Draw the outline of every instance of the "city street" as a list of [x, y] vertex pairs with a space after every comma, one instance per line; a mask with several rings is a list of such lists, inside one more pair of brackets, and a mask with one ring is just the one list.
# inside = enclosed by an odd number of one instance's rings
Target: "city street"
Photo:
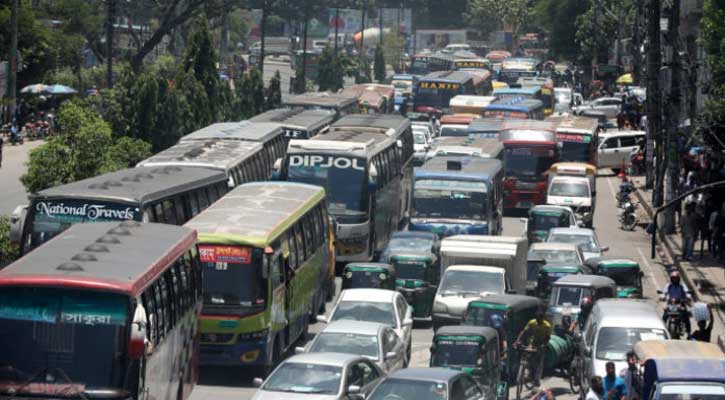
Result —
[[27, 194], [24, 187], [18, 178], [25, 173], [29, 152], [44, 142], [39, 140], [33, 141], [27, 141], [22, 145], [15, 146], [8, 144], [8, 140], [4, 137], [2, 169], [0, 167], [0, 215], [6, 215], [11, 213], [18, 204], [27, 204]]
[[[620, 230], [617, 218], [617, 209], [614, 195], [620, 181], [607, 170], [602, 170], [606, 175], [597, 178], [597, 208], [595, 214], [595, 227], [601, 244], [610, 248], [608, 255], [614, 255], [632, 259], [639, 262], [645, 275], [643, 283], [645, 297], [651, 300], [656, 298], [656, 290], [661, 289], [667, 283], [667, 276], [662, 265], [656, 260], [649, 260], [649, 238], [640, 227], [632, 232]], [[201, 367], [201, 380], [192, 393], [191, 400], [231, 400], [250, 399], [256, 390], [250, 384], [257, 371], [246, 371], [234, 368], [219, 368], [209, 369]], [[428, 366], [430, 345], [432, 338], [432, 330], [427, 324], [420, 324], [413, 332], [413, 354], [410, 366]], [[558, 399], [574, 399], [577, 397], [569, 392], [568, 382], [559, 377], [549, 377], [544, 380], [544, 385], [552, 390]], [[518, 217], [510, 216], [504, 219], [504, 235], [521, 235], [523, 226]], [[319, 324], [311, 327], [311, 332], [319, 331]], [[513, 390], [510, 396], [515, 396]]]

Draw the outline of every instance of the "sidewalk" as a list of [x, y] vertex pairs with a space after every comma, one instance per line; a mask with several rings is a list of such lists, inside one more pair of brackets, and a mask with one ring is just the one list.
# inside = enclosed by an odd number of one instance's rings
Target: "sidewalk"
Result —
[[[712, 342], [717, 344], [725, 350], [725, 269], [722, 263], [710, 256], [706, 247], [703, 256], [700, 252], [701, 243], [699, 239], [695, 244], [694, 256], [692, 261], [681, 260], [681, 234], [677, 233], [665, 235], [658, 229], [657, 247], [659, 256], [668, 268], [675, 268], [679, 270], [684, 282], [692, 292], [694, 300], [714, 305], [714, 324], [712, 334]], [[635, 194], [647, 215], [648, 220], [651, 221], [654, 215], [654, 210], [651, 204], [652, 191], [644, 188], [645, 177], [630, 177], [636, 188]]]

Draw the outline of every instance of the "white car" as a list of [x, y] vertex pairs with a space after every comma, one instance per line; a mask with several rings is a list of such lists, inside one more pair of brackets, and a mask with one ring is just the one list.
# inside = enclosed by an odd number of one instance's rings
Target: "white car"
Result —
[[380, 323], [392, 327], [406, 346], [406, 359], [410, 359], [412, 347], [412, 333], [413, 323], [412, 310], [401, 293], [397, 291], [382, 289], [346, 289], [341, 292], [329, 317], [318, 316], [318, 321], [323, 323], [340, 320], [366, 321]]
[[545, 242], [541, 243], [534, 243], [529, 247], [528, 259], [544, 259], [547, 264], [566, 265], [585, 267], [585, 258], [582, 246], [571, 243], [558, 243]]
[[421, 165], [425, 162], [427, 152], [429, 148], [429, 144], [426, 139], [426, 134], [421, 130], [413, 130], [414, 146], [414, 153], [415, 165]]
[[306, 352], [314, 353], [323, 352], [332, 352], [354, 354], [366, 357], [373, 361], [387, 374], [399, 369], [407, 367], [406, 346], [393, 329], [389, 326], [378, 323], [346, 320], [339, 320], [329, 324], [304, 347], [295, 349], [297, 353]]
[[411, 125], [413, 130], [421, 129], [424, 130], [431, 139], [436, 136], [436, 132], [435, 128], [432, 123], [428, 122], [420, 121], [413, 121]]
[[549, 235], [546, 242], [565, 243], [571, 243], [581, 245], [585, 260], [596, 257], [600, 257], [602, 253], [608, 251], [608, 246], [602, 246], [599, 242], [596, 233], [591, 229], [575, 227], [577, 228], [553, 228], [549, 231]]
[[615, 119], [617, 114], [621, 110], [622, 99], [615, 97], [600, 97], [586, 104], [579, 106], [574, 109], [575, 114], [581, 114], [585, 110], [592, 110], [601, 111], [605, 114], [608, 119]]
[[617, 174], [622, 166], [628, 166], [631, 162], [631, 155], [637, 152], [646, 140], [646, 133], [643, 131], [617, 131], [613, 134], [600, 135], [600, 141], [598, 149], [598, 157], [597, 162], [599, 168], [612, 168]]

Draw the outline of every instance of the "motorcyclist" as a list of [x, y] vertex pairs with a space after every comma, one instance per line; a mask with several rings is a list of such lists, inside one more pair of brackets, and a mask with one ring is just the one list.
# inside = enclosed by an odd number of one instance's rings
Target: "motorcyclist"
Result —
[[[680, 275], [678, 271], [673, 271], [670, 275], [670, 283], [667, 284], [662, 291], [661, 299], [665, 302], [666, 305], [672, 302], [678, 303], [680, 306], [680, 319], [684, 325], [688, 336], [691, 331], [691, 326], [689, 318], [689, 313], [686, 305], [691, 299], [690, 293], [686, 286], [680, 282]], [[668, 317], [667, 306], [665, 309], [663, 316], [663, 320], [666, 324]]]
[[552, 326], [549, 322], [545, 320], [545, 314], [543, 310], [539, 310], [536, 314], [535, 319], [530, 320], [522, 331], [518, 336], [515, 343], [517, 347], [521, 347], [521, 341], [523, 337], [528, 336], [528, 344], [536, 350], [531, 359], [531, 366], [536, 369], [534, 374], [536, 382], [536, 386], [540, 386], [540, 382], [543, 371], [543, 365], [545, 350], [548, 345], [549, 340], [552, 334]]

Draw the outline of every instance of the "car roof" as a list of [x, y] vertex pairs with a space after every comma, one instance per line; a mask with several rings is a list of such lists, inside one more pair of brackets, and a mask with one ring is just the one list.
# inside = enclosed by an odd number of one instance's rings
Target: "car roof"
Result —
[[470, 304], [475, 303], [491, 303], [504, 305], [514, 310], [532, 307], [538, 307], [543, 304], [540, 299], [535, 297], [522, 295], [508, 294], [492, 294], [479, 299], [475, 299], [468, 303]]
[[319, 352], [317, 353], [306, 353], [294, 355], [287, 359], [284, 363], [303, 363], [323, 365], [337, 366], [341, 367], [355, 360], [363, 358], [361, 356], [352, 354], [345, 353], [323, 352]]
[[329, 323], [320, 333], [352, 333], [366, 335], [377, 335], [380, 330], [389, 326], [374, 322], [346, 320], [337, 320]]
[[547, 242], [540, 242], [538, 243], [534, 243], [531, 245], [529, 250], [553, 250], [551, 251], [559, 250], [578, 251], [578, 245], [571, 243]]
[[[587, 259], [586, 264], [590, 266], [595, 267], [600, 263], [604, 262], [605, 263], [611, 263], [611, 267], [621, 266], [634, 264], [639, 265], [639, 263], [632, 259], [624, 257], [612, 256], [602, 256], [598, 257], [595, 257]], [[622, 265], [616, 265], [620, 263]]]
[[397, 231], [392, 234], [391, 239], [415, 238], [422, 239], [427, 239], [433, 242], [437, 240], [437, 235], [431, 232], [413, 231]]
[[436, 382], [447, 383], [459, 375], [464, 373], [463, 372], [446, 368], [406, 368], [397, 371], [388, 376], [390, 378], [411, 380], [415, 380]]
[[488, 341], [492, 340], [497, 337], [497, 333], [495, 329], [488, 327], [468, 325], [451, 325], [447, 326], [443, 326], [434, 332], [434, 336], [482, 336]]
[[499, 267], [486, 266], [474, 265], [452, 265], [446, 268], [446, 272], [449, 271], [466, 271], [483, 272], [504, 273], [506, 269]]
[[583, 235], [596, 237], [596, 233], [593, 229], [578, 227], [555, 227], [550, 229], [549, 235], [558, 234]]
[[575, 274], [573, 275], [569, 275], [562, 277], [555, 282], [554, 281], [554, 285], [583, 285], [599, 287], [610, 286], [614, 287], [617, 283], [608, 277], [597, 275]]
[[397, 292], [393, 290], [381, 289], [359, 288], [361, 289], [346, 289], [341, 292], [340, 297], [340, 301], [354, 301], [377, 302], [389, 302], [393, 300]]
[[[595, 302], [592, 313], [599, 316], [600, 323], [599, 326], [604, 327], [635, 327], [665, 329], [661, 317], [656, 310], [655, 305], [646, 300], [632, 299], [600, 299]], [[636, 325], [632, 323], [636, 321]]]
[[550, 211], [557, 212], [561, 212], [563, 211], [571, 213], [573, 212], [571, 208], [567, 206], [545, 205], [537, 205], [529, 209], [529, 215], [533, 214], [531, 213], [542, 211], [540, 212]]

